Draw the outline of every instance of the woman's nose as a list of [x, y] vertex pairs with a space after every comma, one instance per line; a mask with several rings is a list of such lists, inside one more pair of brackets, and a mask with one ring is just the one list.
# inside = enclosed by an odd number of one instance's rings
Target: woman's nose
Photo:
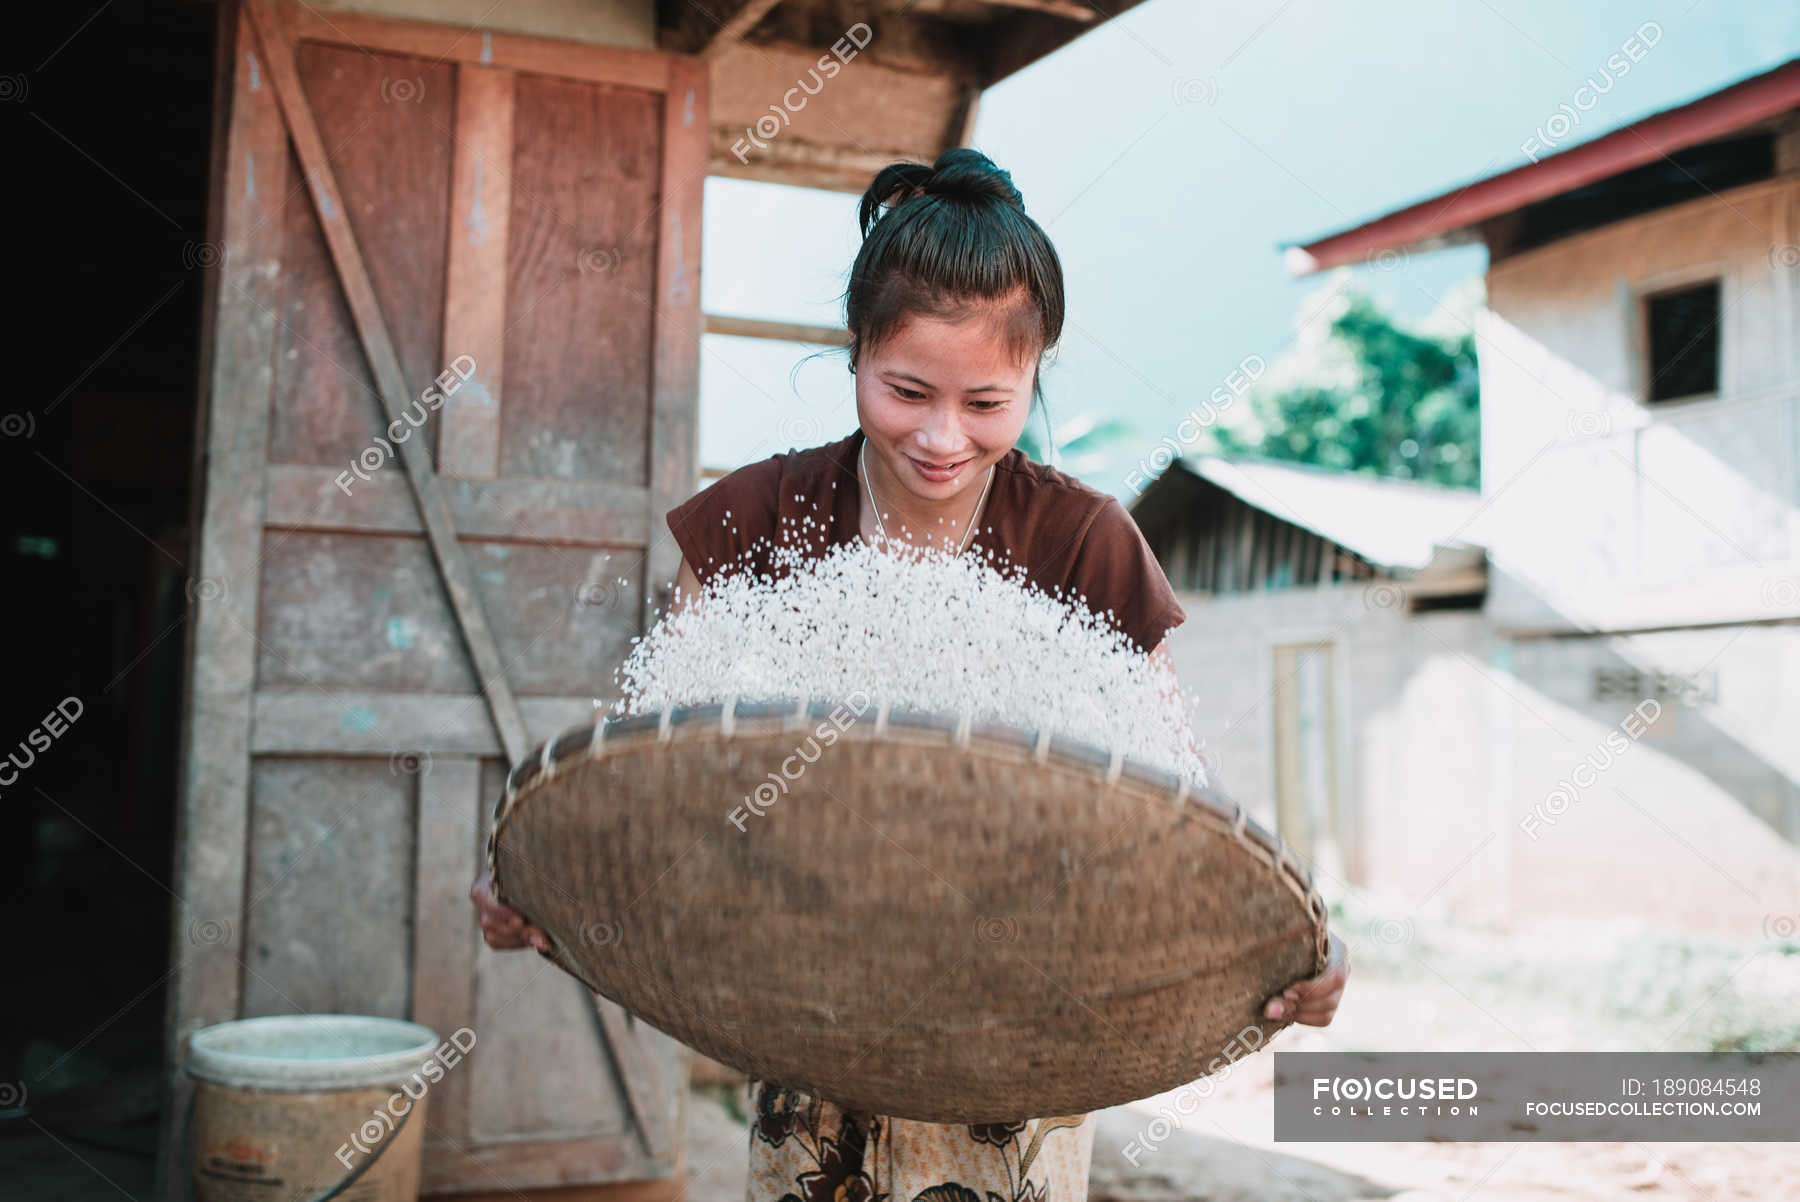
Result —
[[953, 411], [934, 411], [925, 417], [916, 441], [922, 457], [929, 459], [935, 455], [953, 455], [961, 452], [965, 445], [958, 421]]

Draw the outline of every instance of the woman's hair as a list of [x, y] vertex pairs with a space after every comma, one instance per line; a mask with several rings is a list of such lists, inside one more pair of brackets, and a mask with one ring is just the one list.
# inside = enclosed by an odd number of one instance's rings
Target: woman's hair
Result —
[[[1045, 231], [1025, 212], [1024, 203], [1009, 174], [973, 148], [953, 148], [941, 154], [933, 165], [899, 161], [881, 169], [861, 198], [858, 220], [864, 241], [853, 265], [844, 299], [853, 374], [864, 353], [880, 345], [913, 313], [952, 321], [1006, 303], [994, 313], [1013, 360], [1038, 357], [1059, 341], [1065, 313], [1061, 263]], [[1043, 406], [1039, 373], [1033, 366], [1032, 403]]]

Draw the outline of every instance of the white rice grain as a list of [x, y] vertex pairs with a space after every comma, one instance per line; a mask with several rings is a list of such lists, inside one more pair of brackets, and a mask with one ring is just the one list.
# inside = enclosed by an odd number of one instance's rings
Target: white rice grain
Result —
[[738, 698], [749, 701], [849, 697], [859, 692], [896, 706], [957, 713], [1032, 730], [1046, 728], [1167, 770], [1206, 788], [1209, 779], [1189, 734], [1188, 701], [1176, 680], [1085, 604], [1047, 594], [1027, 580], [1022, 568], [895, 542], [880, 550], [857, 539], [812, 557], [786, 545], [773, 555], [788, 573], [773, 577], [738, 569], [719, 572], [682, 610], [658, 621], [614, 674], [619, 696], [612, 712], [623, 715]]

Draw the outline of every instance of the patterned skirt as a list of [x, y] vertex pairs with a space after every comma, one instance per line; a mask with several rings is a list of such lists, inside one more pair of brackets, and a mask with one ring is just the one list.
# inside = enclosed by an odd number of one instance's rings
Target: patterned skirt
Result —
[[746, 1087], [750, 1124], [747, 1202], [1085, 1202], [1096, 1121], [1092, 1114], [977, 1125], [937, 1124], [843, 1110], [823, 1099], [754, 1079]]

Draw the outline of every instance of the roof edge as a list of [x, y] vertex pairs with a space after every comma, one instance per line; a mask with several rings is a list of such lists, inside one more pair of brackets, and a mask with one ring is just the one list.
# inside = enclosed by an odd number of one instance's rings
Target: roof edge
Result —
[[1775, 68], [1495, 176], [1484, 177], [1355, 226], [1305, 242], [1284, 244], [1284, 267], [1294, 277], [1364, 260], [1370, 253], [1410, 246], [1433, 239], [1447, 240], [1476, 223], [1623, 172], [1800, 106], [1800, 60], [1798, 56]]

